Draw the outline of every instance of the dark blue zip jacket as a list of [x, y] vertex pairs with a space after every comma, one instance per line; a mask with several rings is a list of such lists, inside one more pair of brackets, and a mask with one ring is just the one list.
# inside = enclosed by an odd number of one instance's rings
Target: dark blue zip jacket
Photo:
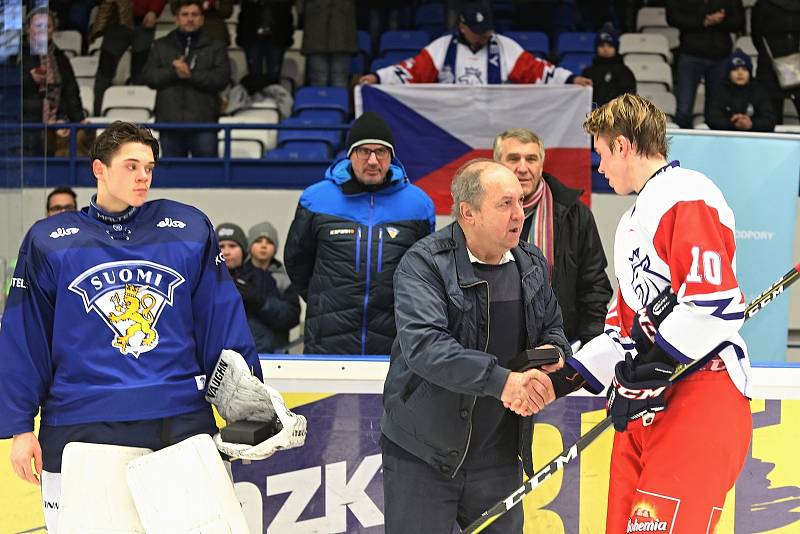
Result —
[[333, 163], [326, 172], [324, 180], [307, 188], [301, 196], [287, 239], [284, 255], [285, 267], [294, 286], [307, 303], [304, 352], [308, 354], [388, 354], [396, 333], [394, 315], [393, 274], [405, 251], [418, 240], [432, 232], [435, 225], [435, 214], [432, 201], [421, 189], [411, 184], [400, 162], [393, 158], [386, 186], [371, 192], [354, 186], [350, 160], [342, 159]]

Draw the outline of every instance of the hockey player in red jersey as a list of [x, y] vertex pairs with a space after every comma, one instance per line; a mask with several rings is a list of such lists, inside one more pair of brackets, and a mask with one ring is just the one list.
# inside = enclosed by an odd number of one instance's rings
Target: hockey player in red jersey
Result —
[[[599, 169], [618, 195], [638, 194], [633, 206], [622, 216], [615, 235], [614, 268], [619, 287], [606, 319], [605, 332], [590, 342], [550, 376], [558, 397], [583, 387], [597, 393], [608, 387], [608, 408], [616, 430], [612, 454], [606, 533], [611, 534], [646, 531], [696, 534], [715, 532], [727, 491], [732, 487], [744, 463], [749, 446], [752, 423], [748, 400], [750, 373], [746, 345], [738, 333], [746, 304], [735, 275], [735, 227], [733, 213], [719, 189], [704, 175], [667, 161], [666, 116], [648, 99], [628, 93], [591, 112], [583, 126], [594, 138], [594, 146], [601, 159]], [[699, 360], [696, 372], [672, 385], [669, 378], [677, 366]]]

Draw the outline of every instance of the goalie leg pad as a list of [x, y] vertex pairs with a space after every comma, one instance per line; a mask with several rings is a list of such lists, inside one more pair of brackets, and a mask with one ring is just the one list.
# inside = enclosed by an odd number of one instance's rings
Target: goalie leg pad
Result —
[[249, 530], [242, 509], [234, 491], [232, 482], [211, 437], [202, 433], [143, 457], [129, 462], [127, 473], [128, 484], [141, 520], [148, 534], [247, 533]]
[[78, 534], [103, 533], [126, 534], [144, 534], [145, 530], [140, 520], [132, 499], [126, 479], [126, 470], [128, 462], [151, 453], [151, 449], [79, 442], [70, 442], [64, 448], [62, 459], [61, 492], [59, 507], [58, 534]]

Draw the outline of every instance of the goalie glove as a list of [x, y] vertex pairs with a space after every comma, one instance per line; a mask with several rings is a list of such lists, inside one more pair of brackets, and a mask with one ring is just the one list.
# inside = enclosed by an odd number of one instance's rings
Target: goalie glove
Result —
[[658, 296], [646, 306], [638, 311], [634, 318], [630, 336], [634, 341], [638, 354], [645, 354], [654, 346], [656, 334], [661, 324], [664, 320], [672, 311], [677, 303], [677, 297], [672, 291], [671, 287], [667, 286]]
[[271, 387], [264, 385], [271, 398], [271, 404], [274, 408], [278, 419], [276, 425], [279, 431], [275, 434], [261, 443], [253, 445], [227, 442], [223, 441], [221, 434], [217, 433], [213, 438], [218, 450], [234, 459], [253, 460], [262, 460], [268, 458], [277, 451], [299, 447], [304, 444], [307, 432], [307, 422], [305, 417], [294, 413], [287, 409], [280, 394]]
[[675, 371], [675, 366], [661, 362], [649, 363], [637, 365], [628, 352], [624, 361], [618, 363], [615, 367], [615, 376], [607, 393], [607, 412], [612, 418], [615, 429], [619, 432], [626, 431], [628, 421], [642, 418], [643, 425], [647, 426], [651, 424], [657, 412], [662, 411], [666, 408], [665, 393], [672, 384], [670, 378]]
[[205, 399], [217, 408], [220, 415], [228, 422], [244, 420], [271, 422], [277, 418], [270, 389], [251, 373], [250, 369], [241, 354], [232, 350], [224, 349], [210, 377], [206, 391]]

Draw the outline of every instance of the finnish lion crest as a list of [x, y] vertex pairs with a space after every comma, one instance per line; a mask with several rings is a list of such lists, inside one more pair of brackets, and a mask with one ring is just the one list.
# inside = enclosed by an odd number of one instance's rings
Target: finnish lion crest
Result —
[[81, 296], [87, 313], [93, 310], [112, 331], [110, 345], [124, 355], [138, 356], [153, 349], [159, 344], [158, 321], [163, 312], [172, 306], [174, 290], [185, 281], [184, 276], [170, 268], [150, 261], [133, 260], [105, 263], [86, 270], [73, 280], [69, 287], [71, 291]]

